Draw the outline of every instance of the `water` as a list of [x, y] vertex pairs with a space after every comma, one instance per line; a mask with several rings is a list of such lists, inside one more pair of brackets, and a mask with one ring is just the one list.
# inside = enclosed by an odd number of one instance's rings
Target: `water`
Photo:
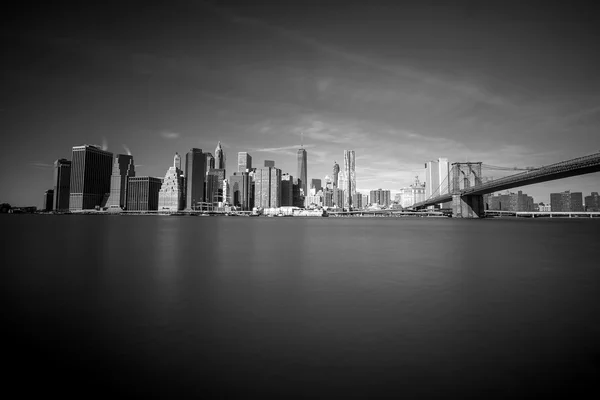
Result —
[[388, 397], [439, 398], [461, 397], [500, 398], [525, 394], [548, 394], [579, 389], [599, 391], [592, 383], [600, 377], [600, 221], [579, 219], [475, 220], [408, 218], [274, 218], [118, 216], [1, 216], [4, 328], [10, 335], [4, 362], [10, 369], [5, 381], [14, 383], [26, 378], [27, 384], [18, 386], [20, 394], [41, 387], [46, 393], [162, 395], [190, 394], [217, 397]]

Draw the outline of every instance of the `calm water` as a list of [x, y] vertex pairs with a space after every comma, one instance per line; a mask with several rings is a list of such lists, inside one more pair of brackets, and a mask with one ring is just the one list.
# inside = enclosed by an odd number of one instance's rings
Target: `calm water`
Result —
[[[600, 378], [600, 220], [487, 220], [352, 218], [283, 218], [0, 215], [3, 280], [4, 330], [12, 334], [4, 364], [12, 367], [7, 382], [25, 378], [31, 383], [18, 387], [22, 394], [32, 386], [62, 393], [117, 393], [167, 395], [181, 393], [219, 397], [241, 396], [318, 397], [431, 397], [472, 396], [487, 398], [583, 389], [599, 391], [591, 382]], [[75, 385], [88, 385], [85, 392], [75, 392]]]

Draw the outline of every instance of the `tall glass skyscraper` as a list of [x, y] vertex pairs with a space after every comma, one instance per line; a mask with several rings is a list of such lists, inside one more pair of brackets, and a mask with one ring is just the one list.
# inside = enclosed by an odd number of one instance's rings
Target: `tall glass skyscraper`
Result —
[[127, 187], [128, 177], [135, 177], [135, 168], [133, 158], [131, 155], [118, 154], [114, 159], [111, 179], [110, 196], [107, 205], [110, 208], [114, 209], [118, 208], [123, 209], [126, 207], [127, 197]]
[[334, 187], [338, 187], [338, 180], [340, 168], [336, 161], [334, 161], [333, 170], [333, 183]]
[[303, 192], [302, 195], [307, 196], [308, 195], [307, 186], [307, 154], [306, 149], [302, 148], [298, 150], [297, 157], [297, 162], [298, 166], [297, 171], [297, 177], [300, 179], [301, 183], [300, 187]]
[[186, 154], [186, 167], [185, 171], [186, 193], [186, 210], [195, 210], [199, 208], [197, 204], [203, 202], [204, 198], [205, 165], [206, 161], [201, 149], [193, 148]]
[[80, 146], [74, 146], [72, 150], [72, 161], [70, 181], [70, 189], [69, 210], [80, 210], [93, 209], [97, 206], [102, 206], [105, 196], [109, 194], [113, 162], [113, 153], [103, 150], [96, 146], [90, 145], [84, 145]]
[[54, 210], [59, 211], [69, 211], [70, 184], [71, 168], [72, 164], [71, 161], [64, 159], [57, 159], [54, 164], [54, 198], [53, 202]]

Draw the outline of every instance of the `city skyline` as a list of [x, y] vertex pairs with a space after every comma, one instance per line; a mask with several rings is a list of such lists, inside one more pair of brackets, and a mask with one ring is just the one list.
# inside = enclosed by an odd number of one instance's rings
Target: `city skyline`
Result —
[[[139, 176], [163, 176], [173, 154], [197, 147], [208, 153], [220, 139], [226, 153], [249, 152], [259, 166], [264, 159], [272, 160], [284, 171], [295, 173], [295, 152], [303, 143], [308, 152], [308, 180], [330, 174], [333, 160], [340, 160], [344, 149], [353, 148], [357, 155], [357, 192], [386, 188], [394, 194], [411, 183], [416, 173], [424, 182], [423, 163], [443, 157], [450, 161], [477, 161], [508, 167], [541, 166], [600, 150], [597, 126], [600, 117], [598, 35], [598, 25], [582, 3], [537, 2], [516, 6], [499, 2], [438, 4], [422, 2], [364, 5], [350, 1], [346, 7], [286, 2], [247, 6], [230, 1], [226, 8], [206, 1], [198, 4], [175, 3], [138, 13], [124, 5], [120, 9], [51, 5], [29, 10], [3, 26], [2, 40], [8, 50], [3, 94], [0, 98], [0, 125], [7, 134], [0, 159], [2, 188], [0, 201], [21, 205], [39, 201], [39, 194], [52, 187], [52, 164], [56, 159], [69, 158], [73, 144], [96, 143], [114, 153], [133, 151]], [[597, 192], [598, 178], [595, 174], [524, 187], [538, 201], [548, 201], [550, 192], [574, 191]], [[167, 9], [171, 17], [158, 29], [150, 29]], [[235, 157], [230, 155], [225, 169], [236, 171]], [[331, 17], [341, 22], [332, 28]]]

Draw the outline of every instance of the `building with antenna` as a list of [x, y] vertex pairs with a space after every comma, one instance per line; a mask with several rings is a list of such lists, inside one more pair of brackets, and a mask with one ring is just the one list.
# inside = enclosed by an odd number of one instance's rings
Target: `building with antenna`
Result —
[[307, 153], [302, 144], [302, 148], [298, 150], [297, 157], [297, 177], [300, 181], [299, 183], [301, 192], [300, 195], [303, 196], [308, 196], [307, 185]]

